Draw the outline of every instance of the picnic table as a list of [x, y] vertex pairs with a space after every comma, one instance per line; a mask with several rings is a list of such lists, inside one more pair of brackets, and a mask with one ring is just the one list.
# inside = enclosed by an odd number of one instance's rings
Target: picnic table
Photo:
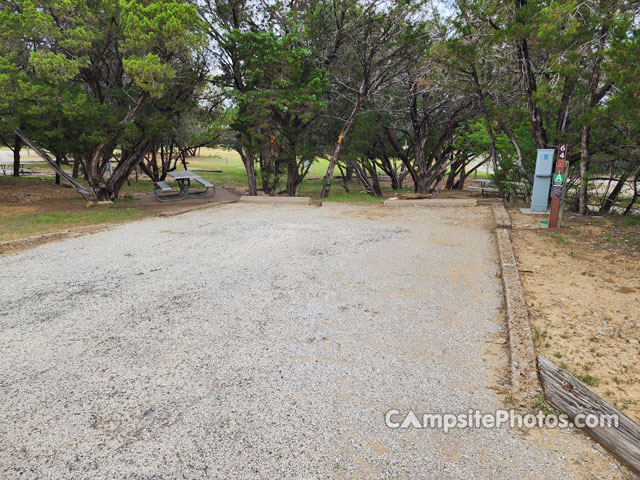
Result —
[[470, 190], [475, 191], [480, 190], [480, 197], [482, 198], [485, 192], [498, 192], [498, 189], [494, 187], [490, 179], [473, 179], [473, 183], [474, 182], [480, 183], [480, 186], [476, 186], [466, 187]]
[[[192, 171], [186, 170], [181, 171], [168, 172], [167, 175], [173, 178], [178, 184], [179, 190], [174, 190], [170, 185], [163, 181], [159, 181], [155, 183], [154, 194], [159, 201], [180, 200], [190, 197], [205, 198], [212, 197], [215, 193], [215, 186]], [[202, 185], [205, 189], [191, 190], [191, 180]]]
[[[9, 164], [4, 163], [0, 163], [0, 171], [1, 169], [4, 176], [13, 174], [13, 163]], [[21, 162], [19, 172], [21, 175], [32, 174], [36, 173], [32, 167], [27, 167]]]

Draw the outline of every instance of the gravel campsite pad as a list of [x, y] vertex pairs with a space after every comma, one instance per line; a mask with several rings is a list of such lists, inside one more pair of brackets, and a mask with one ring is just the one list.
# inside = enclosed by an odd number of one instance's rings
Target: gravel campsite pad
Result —
[[0, 258], [0, 282], [4, 288], [0, 305], [0, 477], [97, 478], [461, 478], [624, 478], [616, 463], [591, 442], [575, 432], [480, 429], [451, 431], [389, 429], [384, 421], [387, 410], [458, 413], [477, 408], [487, 413], [503, 407], [507, 364], [502, 297], [488, 208], [389, 208], [326, 204], [322, 207], [231, 204], [170, 218], [146, 220]]

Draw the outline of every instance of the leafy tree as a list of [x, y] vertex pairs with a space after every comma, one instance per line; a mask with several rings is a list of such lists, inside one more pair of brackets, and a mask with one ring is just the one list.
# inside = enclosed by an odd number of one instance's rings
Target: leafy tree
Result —
[[[183, 74], [194, 68], [194, 59], [201, 40], [199, 20], [195, 6], [188, 1], [166, 0], [143, 2], [120, 0], [100, 0], [88, 1], [68, 0], [46, 1], [20, 0], [2, 8], [3, 44], [0, 75], [9, 83], [0, 100], [0, 109], [3, 121], [14, 126], [16, 135], [47, 161], [52, 168], [87, 199], [114, 200], [133, 167], [141, 161], [150, 146], [139, 117], [156, 113], [159, 99], [181, 81]], [[57, 165], [48, 152], [55, 154], [72, 154], [83, 163], [88, 182], [86, 186], [75, 180]], [[117, 148], [121, 153], [111, 176], [106, 179], [107, 166]], [[27, 63], [9, 53], [13, 46], [29, 53]], [[20, 112], [24, 120], [19, 124], [12, 112]]]
[[350, 98], [352, 105], [351, 111], [345, 119], [332, 153], [321, 193], [323, 198], [328, 196], [334, 172], [344, 141], [350, 130], [365, 101], [379, 92], [389, 85], [404, 65], [410, 64], [422, 55], [428, 37], [424, 22], [416, 19], [421, 11], [421, 2], [412, 2], [396, 1], [380, 4], [376, 1], [357, 3], [353, 8], [354, 16], [358, 19], [349, 33], [349, 40], [333, 69], [333, 83], [344, 88], [346, 98]]
[[[259, 158], [263, 189], [269, 194], [277, 185], [281, 168], [285, 166], [287, 174], [287, 193], [292, 196], [308, 171], [318, 149], [303, 139], [305, 133], [325, 105], [324, 96], [328, 87], [324, 69], [334, 60], [342, 42], [346, 7], [340, 2], [316, 1], [302, 5], [278, 3], [257, 6], [244, 2], [228, 2], [224, 0], [205, 1], [201, 11], [209, 27], [212, 49], [221, 72], [216, 81], [234, 105], [231, 127], [238, 133], [238, 150], [242, 157], [249, 177], [249, 195], [256, 194], [255, 161]], [[334, 22], [328, 23], [327, 14], [334, 15]]]

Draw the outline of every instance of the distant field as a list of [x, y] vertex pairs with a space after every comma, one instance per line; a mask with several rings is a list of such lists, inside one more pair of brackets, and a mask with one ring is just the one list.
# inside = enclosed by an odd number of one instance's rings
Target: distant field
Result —
[[[230, 188], [239, 191], [246, 190], [247, 178], [245, 168], [239, 155], [236, 151], [219, 148], [202, 148], [199, 152], [199, 156], [187, 158], [188, 168], [199, 172], [202, 177], [219, 186]], [[317, 158], [307, 176], [298, 189], [298, 194], [318, 198], [322, 187], [322, 180], [325, 176], [329, 161], [324, 158]], [[356, 182], [350, 182], [349, 187], [350, 193], [345, 192], [341, 181], [337, 180], [333, 183], [329, 201], [351, 201], [373, 203], [381, 201], [366, 194], [361, 186]], [[136, 172], [132, 173], [129, 179], [129, 183], [122, 188], [122, 195], [129, 193], [152, 192], [153, 184], [142, 172], [138, 171], [136, 181]], [[52, 178], [53, 173], [48, 165], [32, 154], [24, 158], [26, 162], [41, 176]], [[383, 195], [392, 196], [393, 192], [387, 182], [383, 181]], [[486, 178], [490, 175], [484, 170], [476, 172], [477, 178]], [[286, 187], [286, 175], [283, 175], [279, 185], [281, 191]], [[256, 171], [258, 184], [260, 187], [260, 172], [258, 166]], [[71, 166], [62, 166], [67, 171], [71, 171]], [[340, 175], [340, 171], [336, 168], [333, 175]], [[0, 150], [11, 153], [7, 148]]]
[[[26, 161], [38, 174], [18, 177], [0, 175], [0, 242], [78, 227], [135, 220], [150, 215], [156, 215], [164, 209], [175, 208], [178, 201], [161, 204], [152, 201], [153, 206], [143, 205], [137, 200], [119, 200], [115, 208], [96, 206], [86, 209], [84, 200], [72, 189], [64, 185], [55, 185], [53, 172], [45, 162], [39, 162], [37, 157], [27, 156]], [[237, 152], [223, 149], [202, 149], [199, 156], [188, 159], [188, 167], [198, 172], [204, 178], [218, 186], [241, 192], [247, 189], [247, 178], [244, 166]], [[349, 182], [350, 193], [345, 192], [341, 181], [335, 181], [328, 201], [364, 203], [380, 203], [383, 199], [367, 195], [357, 182]], [[318, 159], [298, 189], [298, 195], [318, 198], [322, 187], [322, 183], [328, 164], [327, 159]], [[133, 173], [121, 191], [121, 199], [127, 194], [152, 193], [154, 186], [147, 176], [139, 172]], [[389, 187], [382, 187], [386, 197], [394, 195]], [[283, 175], [279, 188], [284, 189], [286, 185], [286, 175]], [[65, 170], [70, 171], [71, 166], [64, 166]]]

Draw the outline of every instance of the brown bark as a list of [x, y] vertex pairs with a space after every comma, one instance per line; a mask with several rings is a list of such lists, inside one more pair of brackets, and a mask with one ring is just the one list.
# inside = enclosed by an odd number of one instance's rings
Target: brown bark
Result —
[[251, 140], [249, 135], [244, 135], [245, 148], [239, 147], [238, 151], [240, 154], [247, 173], [248, 193], [249, 196], [257, 196], [257, 190], [255, 168], [254, 159], [254, 155], [250, 148]]
[[529, 55], [527, 39], [521, 39], [517, 46], [517, 53], [522, 77], [524, 84], [525, 92], [530, 119], [530, 127], [536, 148], [543, 148], [548, 144], [548, 140], [541, 112], [534, 100], [534, 96], [537, 90], [537, 84], [531, 60]]
[[623, 215], [627, 215], [631, 213], [633, 208], [633, 207], [640, 196], [640, 190], [638, 187], [638, 182], [640, 179], [640, 173], [638, 173], [635, 178], [633, 183], [633, 187], [634, 193], [631, 200], [629, 202], [626, 207], [624, 213], [623, 211]]
[[298, 182], [298, 169], [297, 160], [294, 156], [293, 158], [288, 158], [287, 165], [287, 184], [286, 191], [288, 196], [295, 196], [297, 188]]
[[128, 154], [126, 158], [121, 158], [108, 181], [107, 185], [108, 197], [104, 200], [114, 200], [116, 199], [121, 188], [128, 178], [131, 171], [140, 164], [148, 150], [149, 146], [149, 141], [143, 140], [137, 143], [132, 149], [127, 152]]
[[[590, 140], [590, 131], [591, 127], [588, 121], [582, 127], [580, 150], [580, 161], [579, 165], [580, 177], [580, 183], [578, 201], [578, 213], [581, 215], [587, 215], [588, 211], [588, 173], [590, 158], [589, 146]], [[589, 98], [587, 104], [587, 111], [591, 112], [598, 103], [612, 86], [611, 84], [606, 84], [602, 87], [598, 88], [600, 80], [601, 65], [603, 58], [600, 54], [596, 59], [592, 68], [591, 77], [589, 85]], [[604, 44], [605, 36], [604, 31], [601, 37], [601, 44]]]
[[381, 197], [382, 193], [379, 179], [376, 167], [374, 162], [367, 161], [365, 165], [371, 179], [374, 196]]
[[72, 178], [76, 179], [77, 177], [78, 179], [79, 172], [79, 168], [81, 161], [76, 155], [73, 160]]
[[[57, 166], [60, 167], [61, 163], [61, 159], [60, 155], [56, 155], [55, 157], [55, 161]], [[57, 173], [56, 172], [55, 179], [55, 183], [56, 185], [60, 185], [60, 175]]]
[[630, 177], [635, 179], [640, 173], [640, 165], [632, 172], [624, 174], [619, 178], [616, 184], [605, 200], [599, 211], [600, 214], [606, 214], [610, 212], [626, 183], [629, 178]]
[[[589, 96], [586, 107], [589, 114], [599, 102], [606, 94], [613, 84], [608, 83], [599, 88], [601, 69], [601, 65], [604, 59], [602, 53], [605, 47], [608, 34], [607, 29], [603, 27], [598, 38], [600, 51], [598, 53], [593, 63], [589, 85]], [[590, 125], [588, 121], [582, 126], [581, 143], [581, 152], [579, 168], [580, 170], [580, 185], [578, 199], [578, 213], [585, 216], [588, 212], [588, 183], [589, 153]]]
[[363, 159], [360, 161], [353, 161], [353, 168], [359, 181], [367, 193], [375, 197], [379, 197], [382, 196], [379, 180], [375, 166], [371, 163], [369, 159]]
[[392, 164], [391, 160], [385, 152], [381, 152], [380, 157], [380, 166], [385, 173], [390, 177], [391, 182], [391, 186], [393, 190], [397, 190], [401, 188], [401, 181], [398, 175], [397, 165]]
[[23, 144], [22, 140], [19, 135], [15, 135], [14, 145], [13, 152], [13, 176], [16, 177], [20, 176], [20, 152], [22, 148]]
[[46, 152], [35, 145], [23, 133], [18, 130], [14, 130], [15, 136], [19, 136], [23, 143], [35, 151], [34, 152], [49, 164], [49, 166], [77, 191], [84, 198], [88, 200], [93, 198], [91, 191], [69, 176]]
[[582, 128], [580, 150], [580, 161], [579, 166], [580, 182], [578, 202], [578, 213], [581, 215], [587, 215], [588, 211], [588, 178], [589, 156], [590, 125], [585, 124]]
[[511, 142], [515, 149], [519, 172], [527, 181], [531, 185], [533, 185], [534, 177], [525, 170], [523, 161], [523, 157], [521, 149], [517, 140], [513, 133], [501, 122], [500, 126], [502, 130], [507, 136]]
[[407, 153], [402, 151], [398, 145], [389, 127], [385, 128], [387, 136], [393, 148], [401, 159], [405, 167], [411, 176], [414, 186], [417, 182], [417, 173], [414, 168], [409, 161], [407, 157]]
[[324, 184], [321, 193], [321, 198], [326, 198], [328, 197], [333, 177], [333, 173], [341, 150], [344, 139], [348, 133], [360, 109], [366, 93], [364, 84], [361, 84], [359, 90], [356, 102], [349, 117], [343, 126], [333, 152], [327, 171]]
[[496, 146], [496, 141], [489, 117], [489, 113], [485, 102], [486, 96], [484, 91], [481, 86], [475, 62], [471, 64], [473, 77], [477, 93], [479, 97], [481, 108], [485, 122], [485, 127], [489, 136], [490, 142], [489, 149], [490, 147], [489, 157], [489, 161], [494, 168], [494, 172], [497, 171]]
[[562, 133], [566, 131], [568, 127], [568, 110], [569, 102], [573, 93], [574, 85], [573, 81], [565, 77], [562, 98], [561, 102], [561, 106], [558, 112], [556, 124], [556, 132]]

